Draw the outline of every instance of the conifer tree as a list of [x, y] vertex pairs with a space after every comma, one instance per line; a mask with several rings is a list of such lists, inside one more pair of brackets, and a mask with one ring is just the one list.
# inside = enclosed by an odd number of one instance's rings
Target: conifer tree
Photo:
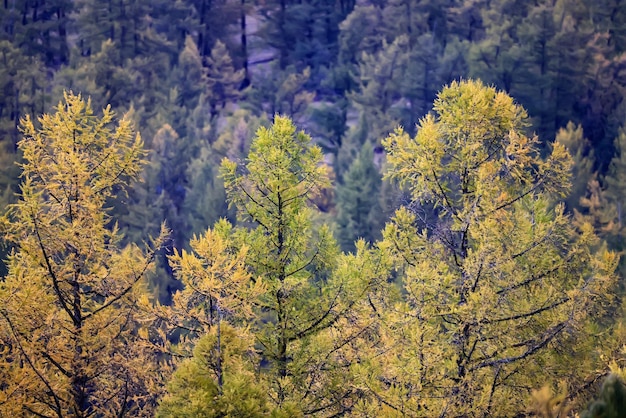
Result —
[[556, 141], [564, 145], [572, 157], [572, 188], [566, 200], [567, 209], [570, 211], [580, 207], [580, 200], [585, 194], [587, 186], [593, 175], [594, 155], [591, 145], [588, 140], [584, 137], [583, 130], [581, 125], [575, 125], [570, 121], [566, 127], [559, 130], [556, 136]]
[[606, 188], [606, 196], [616, 213], [617, 217], [616, 222], [620, 231], [626, 222], [625, 217], [626, 203], [625, 199], [626, 185], [626, 130], [621, 129], [618, 136], [615, 140], [615, 145], [616, 153], [611, 161], [608, 174], [605, 178]]
[[[397, 103], [403, 96], [403, 79], [407, 75], [408, 55], [410, 50], [407, 36], [400, 36], [389, 43], [383, 42], [382, 48], [374, 54], [363, 53], [359, 60], [358, 73], [359, 89], [348, 96], [363, 117], [367, 127], [367, 138], [373, 143], [385, 136], [400, 122]], [[405, 106], [404, 101], [399, 106]]]
[[389, 314], [391, 344], [378, 368], [383, 372], [370, 386], [373, 400], [382, 399], [385, 410], [417, 416], [509, 416], [522, 409], [527, 395], [517, 387], [538, 387], [568, 374], [572, 387], [583, 380], [569, 374], [577, 365], [574, 347], [586, 338], [579, 330], [603, 312], [614, 288], [618, 255], [604, 250], [589, 223], [575, 228], [559, 204], [553, 209], [550, 202], [568, 194], [571, 160], [564, 146], [557, 142], [545, 160], [538, 155], [537, 138], [525, 137], [526, 112], [507, 95], [476, 81], [462, 81], [443, 88], [434, 104], [434, 113], [422, 119], [414, 139], [400, 129], [383, 141], [388, 152], [389, 176], [409, 188], [415, 203], [432, 207], [439, 215], [436, 224], [423, 224], [409, 208], [401, 208], [385, 229], [382, 244], [395, 258], [405, 292], [403, 298]]
[[218, 40], [215, 44], [211, 51], [211, 55], [207, 59], [207, 64], [208, 68], [207, 77], [208, 87], [211, 94], [209, 101], [211, 106], [211, 116], [214, 117], [228, 104], [236, 100], [240, 95], [239, 89], [245, 75], [243, 70], [235, 70], [232, 60], [224, 44]]
[[[6, 379], [0, 389], [0, 414], [8, 416], [34, 415], [62, 417], [113, 416], [148, 416], [158, 389], [152, 384], [159, 379], [159, 372], [151, 366], [151, 355], [137, 341], [137, 299], [141, 292], [142, 280], [152, 261], [154, 248], [145, 252], [133, 245], [123, 248], [118, 245], [122, 237], [106, 209], [106, 200], [124, 188], [128, 180], [136, 178], [143, 162], [142, 140], [131, 129], [130, 121], [123, 119], [113, 127], [113, 112], [107, 107], [100, 118], [94, 115], [89, 102], [69, 93], [53, 114], [47, 114], [39, 119], [39, 129], [29, 117], [22, 122], [24, 137], [18, 144], [24, 155], [23, 182], [19, 199], [2, 219], [2, 231], [7, 239], [17, 247], [8, 260], [8, 275], [0, 284], [0, 343], [3, 353], [0, 363]], [[154, 242], [155, 248], [161, 246], [162, 235]]]
[[[169, 418], [203, 418], [236, 417], [259, 418], [270, 416], [271, 407], [266, 389], [255, 383], [255, 358], [252, 340], [244, 338], [233, 328], [224, 323], [219, 332], [214, 328], [198, 340], [194, 348], [194, 356], [180, 364], [168, 386], [168, 393], [161, 401], [156, 417]], [[217, 357], [220, 361], [216, 362]]]
[[[252, 146], [245, 169], [242, 173], [235, 162], [224, 160], [222, 170], [229, 200], [236, 205], [242, 221], [252, 222], [255, 228], [238, 230], [244, 243], [250, 248], [247, 262], [255, 277], [264, 278], [268, 291], [260, 297], [259, 303], [268, 314], [263, 323], [259, 323], [256, 337], [262, 349], [262, 355], [269, 364], [266, 377], [274, 402], [279, 406], [297, 406], [303, 408], [323, 408], [333, 401], [323, 396], [336, 386], [329, 380], [316, 381], [321, 377], [316, 375], [322, 358], [318, 357], [327, 344], [314, 345], [315, 337], [336, 320], [336, 293], [342, 289], [324, 283], [334, 264], [337, 249], [328, 227], [323, 227], [317, 232], [312, 231], [311, 210], [306, 205], [306, 198], [329, 185], [325, 167], [320, 165], [321, 153], [319, 148], [309, 146], [310, 138], [302, 132], [296, 132], [295, 127], [288, 118], [277, 116], [271, 129], [260, 128]], [[311, 394], [306, 395], [307, 385], [311, 385]], [[297, 401], [303, 395], [306, 402]]]
[[374, 162], [374, 154], [372, 145], [367, 141], [343, 178], [343, 184], [337, 185], [337, 238], [339, 243], [344, 251], [354, 251], [356, 239], [363, 238], [366, 242], [373, 243], [378, 239], [385, 220], [379, 203], [380, 191], [382, 183], [380, 174]]
[[[4, 93], [0, 97], [0, 144], [4, 143], [7, 151], [15, 154], [19, 133], [18, 128], [20, 119], [28, 115], [32, 117], [43, 112], [44, 100], [45, 73], [42, 63], [34, 56], [25, 55], [21, 50], [6, 40], [0, 40], [0, 90]], [[11, 165], [3, 165], [2, 170], [8, 169]]]
[[586, 411], [581, 414], [581, 418], [618, 418], [626, 415], [626, 387], [619, 377], [614, 374], [610, 374], [603, 383], [599, 399], [592, 401]]
[[[219, 335], [220, 326], [228, 327], [248, 347], [255, 346], [256, 354], [241, 359], [234, 372], [216, 366], [208, 377], [207, 390], [224, 390], [216, 399], [216, 407], [227, 398], [227, 378], [238, 387], [234, 396], [242, 397], [263, 387], [272, 416], [295, 417], [305, 415], [332, 416], [350, 411], [359, 397], [359, 389], [351, 381], [350, 365], [360, 361], [360, 341], [373, 332], [378, 319], [369, 313], [367, 294], [379, 286], [389, 267], [381, 253], [368, 249], [362, 240], [353, 255], [341, 255], [327, 225], [313, 230], [314, 211], [307, 202], [329, 184], [326, 166], [321, 164], [321, 149], [311, 145], [309, 136], [297, 130], [287, 117], [276, 116], [273, 126], [257, 130], [245, 167], [224, 158], [221, 168], [229, 201], [235, 205], [240, 226], [233, 227], [224, 219], [191, 243], [192, 251], [179, 253], [170, 259], [185, 288], [174, 295], [172, 307], [156, 306], [152, 312], [168, 326], [177, 326], [184, 331], [180, 346], [187, 350], [204, 334]], [[192, 384], [187, 393], [173, 385], [164, 403], [197, 393]], [[220, 363], [220, 351], [229, 349], [213, 339], [214, 352], [206, 359], [211, 365]], [[257, 370], [255, 377], [249, 376], [247, 387], [239, 384], [237, 374], [251, 368]], [[188, 367], [184, 365], [180, 376], [174, 376], [174, 382], [186, 377]]]

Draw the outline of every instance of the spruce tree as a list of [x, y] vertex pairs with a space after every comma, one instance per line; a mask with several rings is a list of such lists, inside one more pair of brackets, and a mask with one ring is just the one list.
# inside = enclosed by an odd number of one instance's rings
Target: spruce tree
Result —
[[[371, 300], [367, 296], [383, 283], [389, 264], [381, 252], [370, 249], [361, 240], [354, 254], [341, 256], [327, 224], [314, 229], [316, 211], [309, 202], [323, 189], [329, 186], [327, 167], [321, 163], [321, 149], [311, 145], [309, 136], [297, 130], [287, 117], [276, 116], [272, 127], [258, 129], [245, 165], [224, 158], [221, 171], [229, 200], [236, 207], [239, 226], [234, 227], [223, 219], [192, 242], [190, 252], [182, 251], [171, 258], [177, 276], [184, 284], [183, 289], [174, 295], [172, 307], [157, 306], [153, 308], [154, 316], [168, 327], [178, 327], [182, 332], [181, 342], [170, 350], [187, 350], [207, 333], [211, 334], [213, 351], [204, 359], [215, 366], [210, 374], [200, 371], [208, 380], [205, 387], [213, 393], [223, 388], [213, 404], [216, 408], [231, 395], [227, 390], [228, 385], [238, 385], [234, 397], [240, 398], [263, 388], [272, 416], [296, 417], [306, 415], [328, 416], [349, 413], [360, 397], [359, 387], [351, 378], [351, 366], [363, 361], [361, 346], [375, 344], [377, 317], [369, 312]], [[230, 327], [239, 339], [256, 351], [229, 370], [226, 361], [227, 346], [215, 341], [215, 335]], [[175, 397], [180, 400], [198, 393], [198, 386], [194, 382], [182, 391], [179, 382], [188, 375], [189, 366], [182, 366], [180, 375], [175, 376], [165, 406]], [[237, 375], [252, 369], [258, 370], [254, 376], [250, 375], [243, 386]]]
[[337, 239], [343, 251], [354, 251], [357, 239], [361, 238], [370, 243], [375, 242], [380, 236], [380, 232], [385, 221], [379, 202], [382, 181], [382, 177], [374, 162], [374, 154], [372, 145], [367, 141], [363, 146], [359, 154], [343, 177], [343, 184], [338, 185], [336, 193], [337, 207]]

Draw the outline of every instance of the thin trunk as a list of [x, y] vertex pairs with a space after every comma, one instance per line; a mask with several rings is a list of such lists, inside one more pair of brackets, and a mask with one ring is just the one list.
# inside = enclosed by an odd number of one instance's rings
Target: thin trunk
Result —
[[244, 74], [243, 87], [244, 87], [250, 84], [250, 81], [248, 69], [248, 54], [247, 45], [246, 22], [246, 17], [245, 0], [241, 0], [240, 21], [240, 38], [242, 51], [243, 63]]
[[217, 362], [216, 366], [217, 370], [216, 371], [217, 375], [218, 387], [218, 391], [220, 395], [223, 393], [223, 379], [222, 360], [223, 362], [222, 356], [223, 356], [221, 348], [221, 312], [218, 300], [215, 304], [216, 305], [217, 315]]
[[72, 284], [72, 300], [73, 322], [73, 338], [74, 350], [71, 371], [71, 391], [73, 415], [79, 418], [87, 416], [89, 408], [89, 401], [86, 386], [88, 378], [85, 376], [84, 363], [82, 357], [83, 353], [82, 332], [83, 323], [82, 316], [82, 307], [79, 280], [79, 273], [75, 272]]
[[[279, 344], [279, 375], [283, 380], [287, 375], [287, 313], [283, 306], [285, 294], [284, 287], [284, 283], [286, 276], [286, 272], [283, 257], [284, 244], [283, 221], [283, 203], [281, 195], [279, 191], [277, 195], [278, 203], [278, 211], [277, 215], [279, 220], [278, 227], [278, 259], [280, 263], [278, 279], [281, 285], [277, 295], [277, 300], [279, 309], [278, 316], [278, 320], [280, 329]], [[285, 392], [281, 385], [279, 392], [279, 400], [282, 404], [285, 398]]]

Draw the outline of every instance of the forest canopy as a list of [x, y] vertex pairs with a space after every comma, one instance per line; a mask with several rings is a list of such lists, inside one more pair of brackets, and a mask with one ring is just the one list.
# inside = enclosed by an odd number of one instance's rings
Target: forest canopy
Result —
[[449, 0], [317, 1], [183, 0], [169, 1], [12, 1], [0, 4], [0, 364], [0, 416], [425, 416], [598, 416], [608, 409], [619, 416], [624, 377], [623, 275], [626, 124], [625, 119], [626, 7], [616, 0], [586, 1]]

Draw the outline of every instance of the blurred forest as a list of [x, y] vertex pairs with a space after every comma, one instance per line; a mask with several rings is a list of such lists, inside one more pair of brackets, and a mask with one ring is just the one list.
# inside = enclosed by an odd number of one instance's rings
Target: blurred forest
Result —
[[[4, 0], [0, 5], [0, 208], [16, 202], [22, 180], [21, 120], [29, 116], [37, 130], [41, 114], [53, 112], [66, 91], [89, 98], [96, 115], [109, 104], [119, 117], [126, 116], [144, 141], [146, 165], [127, 189], [117, 184], [104, 206], [123, 234], [120, 245], [141, 244], [159, 235], [163, 221], [171, 231], [163, 251], [155, 253], [157, 269], [149, 274], [148, 293], [159, 309], [177, 305], [172, 294], [183, 289], [181, 251], [192, 251], [213, 227], [215, 236], [230, 237], [222, 250], [235, 255], [246, 244], [258, 259], [263, 253], [242, 230], [263, 219], [235, 189], [241, 172], [220, 165], [224, 159], [245, 167], [256, 131], [283, 123], [276, 115], [285, 115], [322, 150], [317, 162], [327, 168], [327, 175], [302, 205], [314, 209], [306, 222], [294, 215], [294, 224], [309, 232], [294, 252], [314, 251], [316, 277], [330, 277], [343, 256], [365, 257], [358, 262], [373, 263], [366, 255], [374, 242], [388, 242], [412, 223], [424, 229], [423, 236], [436, 236], [459, 209], [413, 190], [409, 174], [384, 175], [389, 166], [404, 167], [392, 157], [394, 135], [414, 137], [425, 126], [439, 92], [453, 81], [473, 79], [507, 93], [529, 114], [511, 125], [522, 135], [536, 139], [536, 160], [549, 159], [561, 146], [571, 154], [571, 189], [565, 194], [539, 183], [564, 201], [562, 217], [591, 225], [601, 241], [590, 240], [592, 248], [622, 253], [626, 231], [626, 101], [626, 6], [618, 0], [218, 0]], [[389, 284], [423, 261], [411, 260], [410, 249], [398, 246], [384, 263]], [[358, 297], [336, 284], [346, 295], [333, 320], [296, 317], [328, 329], [349, 322]], [[298, 391], [284, 387], [286, 352], [274, 353], [279, 364], [274, 382], [284, 416], [303, 414], [283, 392]], [[312, 398], [308, 415], [348, 412], [319, 405], [320, 400], [349, 395], [311, 390], [302, 399]], [[597, 313], [599, 335], [619, 318], [620, 304], [612, 301]], [[306, 332], [272, 343], [262, 339], [266, 328], [256, 330], [256, 342], [284, 348], [295, 341], [303, 347], [315, 341]], [[593, 376], [567, 376], [584, 382], [577, 390], [586, 396], [608, 372], [604, 370]], [[222, 336], [244, 353], [251, 345], [227, 327]], [[280, 322], [281, 309], [264, 306], [264, 323]], [[311, 297], [310, 312], [318, 294], [310, 289], [299, 294], [294, 306], [303, 311], [302, 297]], [[553, 221], [563, 228], [552, 196], [536, 210], [556, 210]], [[379, 390], [388, 390], [403, 380], [390, 375]], [[213, 318], [204, 330], [205, 339], [216, 338]], [[460, 391], [469, 391], [464, 374], [454, 381]], [[254, 368], [237, 367], [238, 379], [255, 373]], [[270, 413], [265, 399], [250, 409]], [[233, 239], [224, 222], [242, 228]], [[553, 319], [536, 327], [558, 327], [561, 320]], [[620, 280], [612, 296], [621, 298], [624, 284]], [[0, 251], [5, 260], [13, 247], [9, 242]], [[362, 416], [374, 416], [370, 405], [362, 407]], [[376, 333], [355, 319], [363, 334]], [[327, 390], [343, 385], [332, 377]], [[252, 262], [251, 275], [265, 270]], [[493, 413], [491, 398], [482, 413]], [[408, 265], [392, 268], [401, 257]], [[325, 240], [336, 239], [340, 252]], [[185, 347], [184, 356], [192, 357], [193, 348]], [[616, 269], [622, 278], [626, 270], [621, 264]], [[256, 386], [248, 396], [258, 400]], [[453, 405], [463, 417], [464, 405]], [[478, 383], [484, 376], [472, 375]]]

